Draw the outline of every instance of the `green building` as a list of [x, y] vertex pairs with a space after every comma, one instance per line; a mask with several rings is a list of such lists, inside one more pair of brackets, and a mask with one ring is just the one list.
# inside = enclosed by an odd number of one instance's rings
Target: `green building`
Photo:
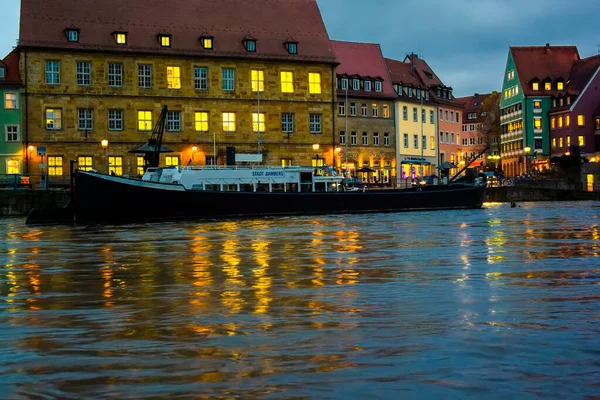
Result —
[[0, 108], [0, 128], [2, 132], [2, 136], [0, 140], [0, 180], [7, 180], [6, 175], [17, 174], [22, 174], [27, 172], [27, 167], [24, 163], [24, 157], [21, 110], [21, 81], [19, 73], [19, 52], [15, 50], [10, 53], [7, 57], [0, 61], [0, 94], [2, 101], [2, 105]]
[[507, 176], [515, 176], [530, 172], [534, 169], [543, 170], [550, 167], [551, 144], [551, 126], [548, 112], [553, 106], [553, 99], [564, 93], [569, 73], [574, 63], [580, 59], [576, 46], [547, 46], [510, 47], [509, 51], [500, 105], [501, 111], [501, 154], [503, 170]]

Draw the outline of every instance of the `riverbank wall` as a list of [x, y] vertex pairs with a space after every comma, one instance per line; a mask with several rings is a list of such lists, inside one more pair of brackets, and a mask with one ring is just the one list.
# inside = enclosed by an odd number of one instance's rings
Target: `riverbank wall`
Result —
[[579, 201], [600, 200], [600, 192], [592, 192], [575, 190], [553, 189], [533, 187], [508, 186], [502, 187], [494, 187], [488, 188], [486, 198], [487, 202], [525, 202], [548, 201]]
[[10, 189], [0, 190], [0, 217], [21, 216], [26, 216], [32, 208], [55, 208], [65, 206], [70, 198], [71, 194], [69, 190], [46, 190], [24, 189], [11, 190]]

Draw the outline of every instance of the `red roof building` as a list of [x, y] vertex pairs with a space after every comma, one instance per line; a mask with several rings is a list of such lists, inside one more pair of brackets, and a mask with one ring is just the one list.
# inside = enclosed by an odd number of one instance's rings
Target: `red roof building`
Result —
[[[336, 122], [338, 129], [339, 158], [338, 163], [340, 168], [347, 169], [351, 174], [374, 183], [391, 184], [396, 175], [395, 154], [395, 140], [393, 102], [397, 97], [381, 50], [379, 44], [332, 41], [332, 47], [340, 64], [336, 71], [338, 104]], [[358, 173], [354, 171], [366, 167], [373, 169], [374, 173]]]

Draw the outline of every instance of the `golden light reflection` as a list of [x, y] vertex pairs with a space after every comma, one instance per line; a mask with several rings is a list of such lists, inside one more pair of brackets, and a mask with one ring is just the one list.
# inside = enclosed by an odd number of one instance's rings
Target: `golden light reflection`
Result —
[[193, 271], [192, 275], [194, 279], [192, 284], [195, 288], [194, 297], [189, 303], [198, 308], [208, 308], [210, 297], [210, 289], [213, 285], [214, 279], [211, 273], [211, 269], [214, 265], [209, 256], [212, 251], [212, 245], [203, 236], [197, 235], [193, 238], [191, 247]]
[[[40, 284], [41, 278], [39, 270], [40, 269], [39, 265], [35, 264], [29, 264], [24, 267], [27, 269], [26, 274], [28, 278], [31, 289], [32, 294], [36, 296], [41, 295], [40, 288]], [[36, 304], [38, 300], [32, 296], [26, 299], [30, 310], [40, 310], [40, 307]]]
[[100, 250], [102, 254], [103, 252], [105, 265], [100, 269], [101, 277], [104, 281], [103, 286], [103, 297], [106, 299], [104, 303], [106, 307], [110, 307], [114, 305], [113, 301], [111, 299], [113, 296], [113, 290], [112, 286], [114, 273], [111, 267], [112, 264], [114, 264], [114, 260], [112, 254], [112, 248], [108, 246]]
[[241, 260], [237, 252], [241, 245], [239, 241], [235, 240], [227, 240], [222, 243], [221, 259], [224, 263], [223, 270], [225, 274], [225, 286], [226, 290], [221, 294], [221, 301], [224, 306], [228, 308], [230, 313], [235, 314], [239, 313], [241, 311], [245, 301], [242, 297], [241, 289], [246, 285], [243, 280], [243, 276], [240, 272], [239, 267]]
[[256, 280], [252, 287], [255, 292], [255, 296], [257, 299], [257, 303], [255, 307], [254, 313], [259, 314], [267, 313], [269, 309], [269, 305], [272, 301], [271, 293], [272, 279], [268, 274], [269, 262], [270, 258], [269, 253], [269, 248], [270, 242], [262, 239], [256, 239], [252, 244], [255, 260], [259, 267], [252, 270], [252, 272]]
[[505, 257], [503, 255], [506, 251], [504, 248], [508, 241], [502, 228], [503, 226], [503, 221], [499, 219], [491, 219], [489, 222], [490, 234], [485, 241], [488, 251], [488, 255], [487, 260], [488, 264], [494, 264], [503, 261]]

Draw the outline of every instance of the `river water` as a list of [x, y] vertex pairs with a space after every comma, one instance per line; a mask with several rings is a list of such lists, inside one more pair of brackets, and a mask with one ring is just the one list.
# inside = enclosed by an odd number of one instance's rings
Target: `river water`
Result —
[[581, 398], [600, 395], [600, 209], [595, 202], [574, 203], [524, 203], [514, 209], [505, 204], [491, 204], [480, 210], [281, 218], [91, 227], [25, 227], [22, 219], [1, 219], [0, 224], [0, 399], [32, 399], [255, 398], [384, 399], [411, 398]]

